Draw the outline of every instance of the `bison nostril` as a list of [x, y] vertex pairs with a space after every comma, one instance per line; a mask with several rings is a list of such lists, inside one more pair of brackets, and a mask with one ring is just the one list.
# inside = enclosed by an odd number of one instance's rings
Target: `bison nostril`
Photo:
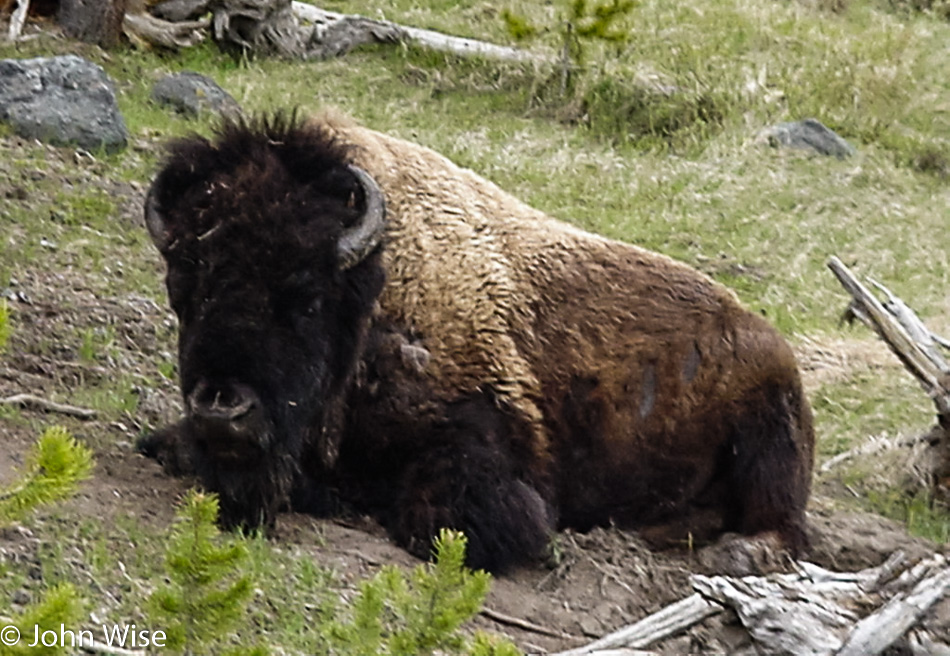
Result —
[[246, 416], [258, 405], [256, 394], [248, 386], [235, 383], [227, 383], [212, 385], [202, 380], [195, 387], [188, 397], [187, 401], [190, 411], [195, 415], [211, 419], [218, 419], [234, 421]]

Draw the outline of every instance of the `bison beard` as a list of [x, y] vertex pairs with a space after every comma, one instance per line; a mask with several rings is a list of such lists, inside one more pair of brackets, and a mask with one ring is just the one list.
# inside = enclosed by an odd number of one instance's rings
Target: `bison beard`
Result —
[[498, 571], [541, 555], [553, 529], [619, 523], [664, 543], [712, 537], [724, 531], [776, 535], [793, 551], [805, 546], [804, 518], [813, 458], [811, 414], [789, 346], [761, 318], [742, 309], [731, 294], [701, 274], [662, 256], [584, 233], [546, 217], [425, 148], [328, 120], [304, 124], [281, 114], [247, 123], [224, 123], [213, 142], [196, 137], [175, 143], [146, 200], [146, 224], [167, 265], [169, 299], [180, 321], [179, 356], [186, 416], [179, 424], [145, 437], [140, 447], [176, 474], [197, 473], [205, 486], [221, 495], [222, 523], [231, 526], [269, 526], [284, 506], [321, 515], [351, 506], [379, 517], [399, 544], [424, 557], [440, 527], [462, 529], [469, 538], [468, 565]]

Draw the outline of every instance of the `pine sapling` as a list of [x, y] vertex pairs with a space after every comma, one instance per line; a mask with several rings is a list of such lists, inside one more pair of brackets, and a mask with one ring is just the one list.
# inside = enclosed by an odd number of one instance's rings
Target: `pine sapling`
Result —
[[92, 451], [73, 437], [66, 428], [55, 426], [45, 430], [27, 456], [26, 465], [18, 478], [9, 486], [0, 490], [0, 526], [20, 521], [37, 507], [67, 498], [74, 493], [79, 483], [90, 476], [93, 466]]
[[[37, 631], [42, 635], [49, 630], [58, 636], [61, 635], [61, 627], [77, 627], [82, 615], [82, 606], [79, 594], [74, 586], [68, 583], [62, 583], [48, 590], [40, 601], [26, 608], [24, 612], [13, 618], [0, 617], [0, 625], [16, 627], [20, 639], [14, 644], [5, 644], [0, 641], [0, 656], [59, 656], [72, 651], [70, 643], [60, 644], [61, 640], [51, 641], [51, 646], [44, 646], [41, 640], [36, 646], [30, 646]], [[7, 633], [7, 642], [12, 642]]]
[[165, 558], [165, 569], [170, 582], [155, 591], [149, 601], [152, 623], [165, 629], [168, 652], [187, 654], [206, 654], [210, 645], [216, 643], [244, 617], [252, 589], [250, 577], [240, 573], [248, 557], [247, 547], [238, 539], [222, 535], [216, 525], [219, 507], [217, 496], [192, 490], [184, 497], [168, 540]]
[[591, 3], [586, 0], [569, 0], [569, 4], [562, 10], [556, 28], [539, 28], [531, 23], [523, 16], [504, 9], [502, 16], [509, 34], [517, 40], [530, 39], [544, 33], [557, 32], [561, 42], [560, 65], [560, 94], [562, 101], [574, 86], [574, 73], [583, 66], [586, 53], [586, 45], [594, 41], [618, 44], [625, 42], [628, 35], [618, 24], [635, 6], [635, 0], [605, 0]]
[[436, 653], [453, 654], [476, 654], [480, 656], [510, 656], [520, 653], [511, 643], [479, 634], [472, 640], [460, 631], [461, 625], [479, 612], [490, 585], [490, 576], [482, 571], [472, 572], [464, 567], [466, 539], [462, 533], [443, 529], [435, 541], [435, 562], [417, 567], [408, 574], [394, 566], [383, 567], [373, 578], [361, 583], [359, 593], [350, 606], [348, 620], [332, 622], [329, 632], [331, 653], [337, 655], [387, 654], [393, 656], [416, 656]]

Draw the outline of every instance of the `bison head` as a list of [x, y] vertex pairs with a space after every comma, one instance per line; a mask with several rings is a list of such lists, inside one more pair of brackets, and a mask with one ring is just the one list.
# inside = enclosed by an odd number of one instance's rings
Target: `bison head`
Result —
[[170, 303], [179, 320], [179, 358], [182, 393], [186, 412], [180, 437], [205, 485], [221, 495], [222, 522], [227, 525], [257, 526], [271, 523], [279, 506], [287, 499], [307, 453], [333, 452], [343, 394], [356, 360], [373, 305], [384, 284], [379, 254], [384, 222], [384, 202], [381, 190], [367, 173], [348, 163], [348, 151], [323, 130], [299, 124], [293, 117], [278, 116], [249, 122], [223, 124], [213, 141], [195, 137], [175, 142], [146, 199], [145, 216], [149, 233], [167, 263], [166, 283]]

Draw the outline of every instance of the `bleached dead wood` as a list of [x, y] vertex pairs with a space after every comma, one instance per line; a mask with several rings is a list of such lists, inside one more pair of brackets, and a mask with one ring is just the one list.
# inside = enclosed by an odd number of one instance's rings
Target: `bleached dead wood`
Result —
[[501, 624], [517, 628], [534, 633], [564, 639], [573, 639], [575, 636], [539, 625], [520, 618], [514, 617], [486, 607], [481, 609], [480, 614]]
[[[778, 656], [871, 656], [882, 652], [906, 634], [932, 606], [950, 592], [950, 562], [939, 553], [907, 569], [907, 557], [898, 551], [881, 565], [856, 572], [835, 572], [810, 563], [798, 562], [796, 572], [762, 577], [694, 576], [690, 580], [697, 593], [588, 645], [559, 653], [553, 656], [599, 656], [614, 649], [650, 647], [728, 608], [733, 610], [752, 639], [758, 652]], [[912, 640], [942, 649], [946, 646], [934, 642], [923, 632], [917, 632]]]
[[131, 650], [107, 645], [96, 641], [88, 642], [83, 640], [82, 651], [94, 654], [102, 654], [106, 656], [146, 656], [147, 652], [140, 650]]
[[878, 611], [866, 617], [858, 623], [836, 656], [874, 656], [881, 653], [895, 642], [917, 623], [922, 616], [938, 601], [944, 597], [950, 589], [950, 566], [945, 568], [921, 581], [909, 593], [901, 593], [892, 598]]
[[760, 651], [777, 656], [815, 656], [831, 654], [842, 644], [842, 637], [859, 618], [858, 614], [839, 601], [847, 598], [843, 591], [850, 587], [852, 592], [860, 594], [858, 586], [852, 582], [835, 588], [835, 595], [825, 595], [809, 589], [808, 580], [803, 578], [796, 581], [779, 581], [756, 577], [737, 578], [721, 576], [695, 576], [692, 580], [693, 587], [703, 595], [733, 608]]
[[[914, 566], [895, 578], [895, 574], [905, 561], [903, 554], [896, 554], [881, 566], [855, 573], [837, 573], [802, 562], [799, 573], [759, 577], [694, 576], [691, 580], [695, 589], [705, 596], [733, 608], [760, 652], [780, 656], [873, 656], [882, 652], [904, 635], [929, 609], [950, 590], [950, 567], [944, 557], [938, 554]], [[878, 611], [859, 619], [865, 608], [875, 606], [889, 598]]]
[[31, 394], [23, 393], [4, 398], [0, 398], [0, 405], [14, 405], [24, 407], [32, 407], [51, 412], [87, 419], [95, 418], [97, 414], [95, 410], [78, 407], [54, 402]]
[[911, 447], [928, 439], [928, 435], [917, 435], [890, 437], [884, 434], [868, 438], [865, 442], [851, 449], [836, 455], [822, 463], [818, 471], [823, 474], [830, 471], [842, 463], [857, 457], [866, 456], [884, 451], [905, 447]]
[[708, 600], [698, 593], [667, 606], [667, 607], [629, 626], [623, 628], [585, 646], [558, 653], [552, 656], [591, 656], [607, 650], [623, 647], [637, 648], [646, 647], [679, 633], [700, 622], [723, 611], [724, 607], [718, 603]]
[[950, 389], [947, 385], [950, 380], [950, 367], [937, 350], [935, 341], [932, 334], [908, 306], [882, 286], [873, 282], [889, 299], [883, 304], [867, 287], [863, 285], [837, 257], [832, 257], [827, 264], [854, 299], [848, 309], [851, 313], [877, 332], [904, 365], [918, 380], [934, 402], [941, 417], [950, 418]]
[[212, 17], [212, 31], [215, 41], [222, 47], [248, 54], [275, 55], [290, 59], [306, 57], [312, 29], [302, 27], [293, 12], [291, 0], [217, 0], [211, 5]]
[[171, 22], [157, 18], [147, 13], [127, 13], [123, 20], [123, 32], [135, 45], [154, 46], [175, 50], [192, 46], [197, 44], [204, 40], [207, 29], [210, 25], [210, 20]]
[[[464, 56], [478, 56], [493, 59], [518, 62], [532, 62], [549, 61], [548, 57], [518, 49], [477, 40], [449, 35], [434, 31], [401, 25], [383, 20], [372, 19], [356, 15], [348, 15], [325, 10], [305, 3], [292, 2], [294, 16], [315, 26], [313, 41], [321, 45], [327, 56], [344, 53], [339, 44], [356, 44], [374, 41], [386, 42], [393, 41], [407, 41], [429, 49]], [[357, 33], [362, 33], [362, 37], [353, 36]]]
[[21, 33], [29, 10], [30, 0], [17, 0], [17, 7], [12, 13], [8, 30], [8, 40], [13, 43], [18, 39]]

